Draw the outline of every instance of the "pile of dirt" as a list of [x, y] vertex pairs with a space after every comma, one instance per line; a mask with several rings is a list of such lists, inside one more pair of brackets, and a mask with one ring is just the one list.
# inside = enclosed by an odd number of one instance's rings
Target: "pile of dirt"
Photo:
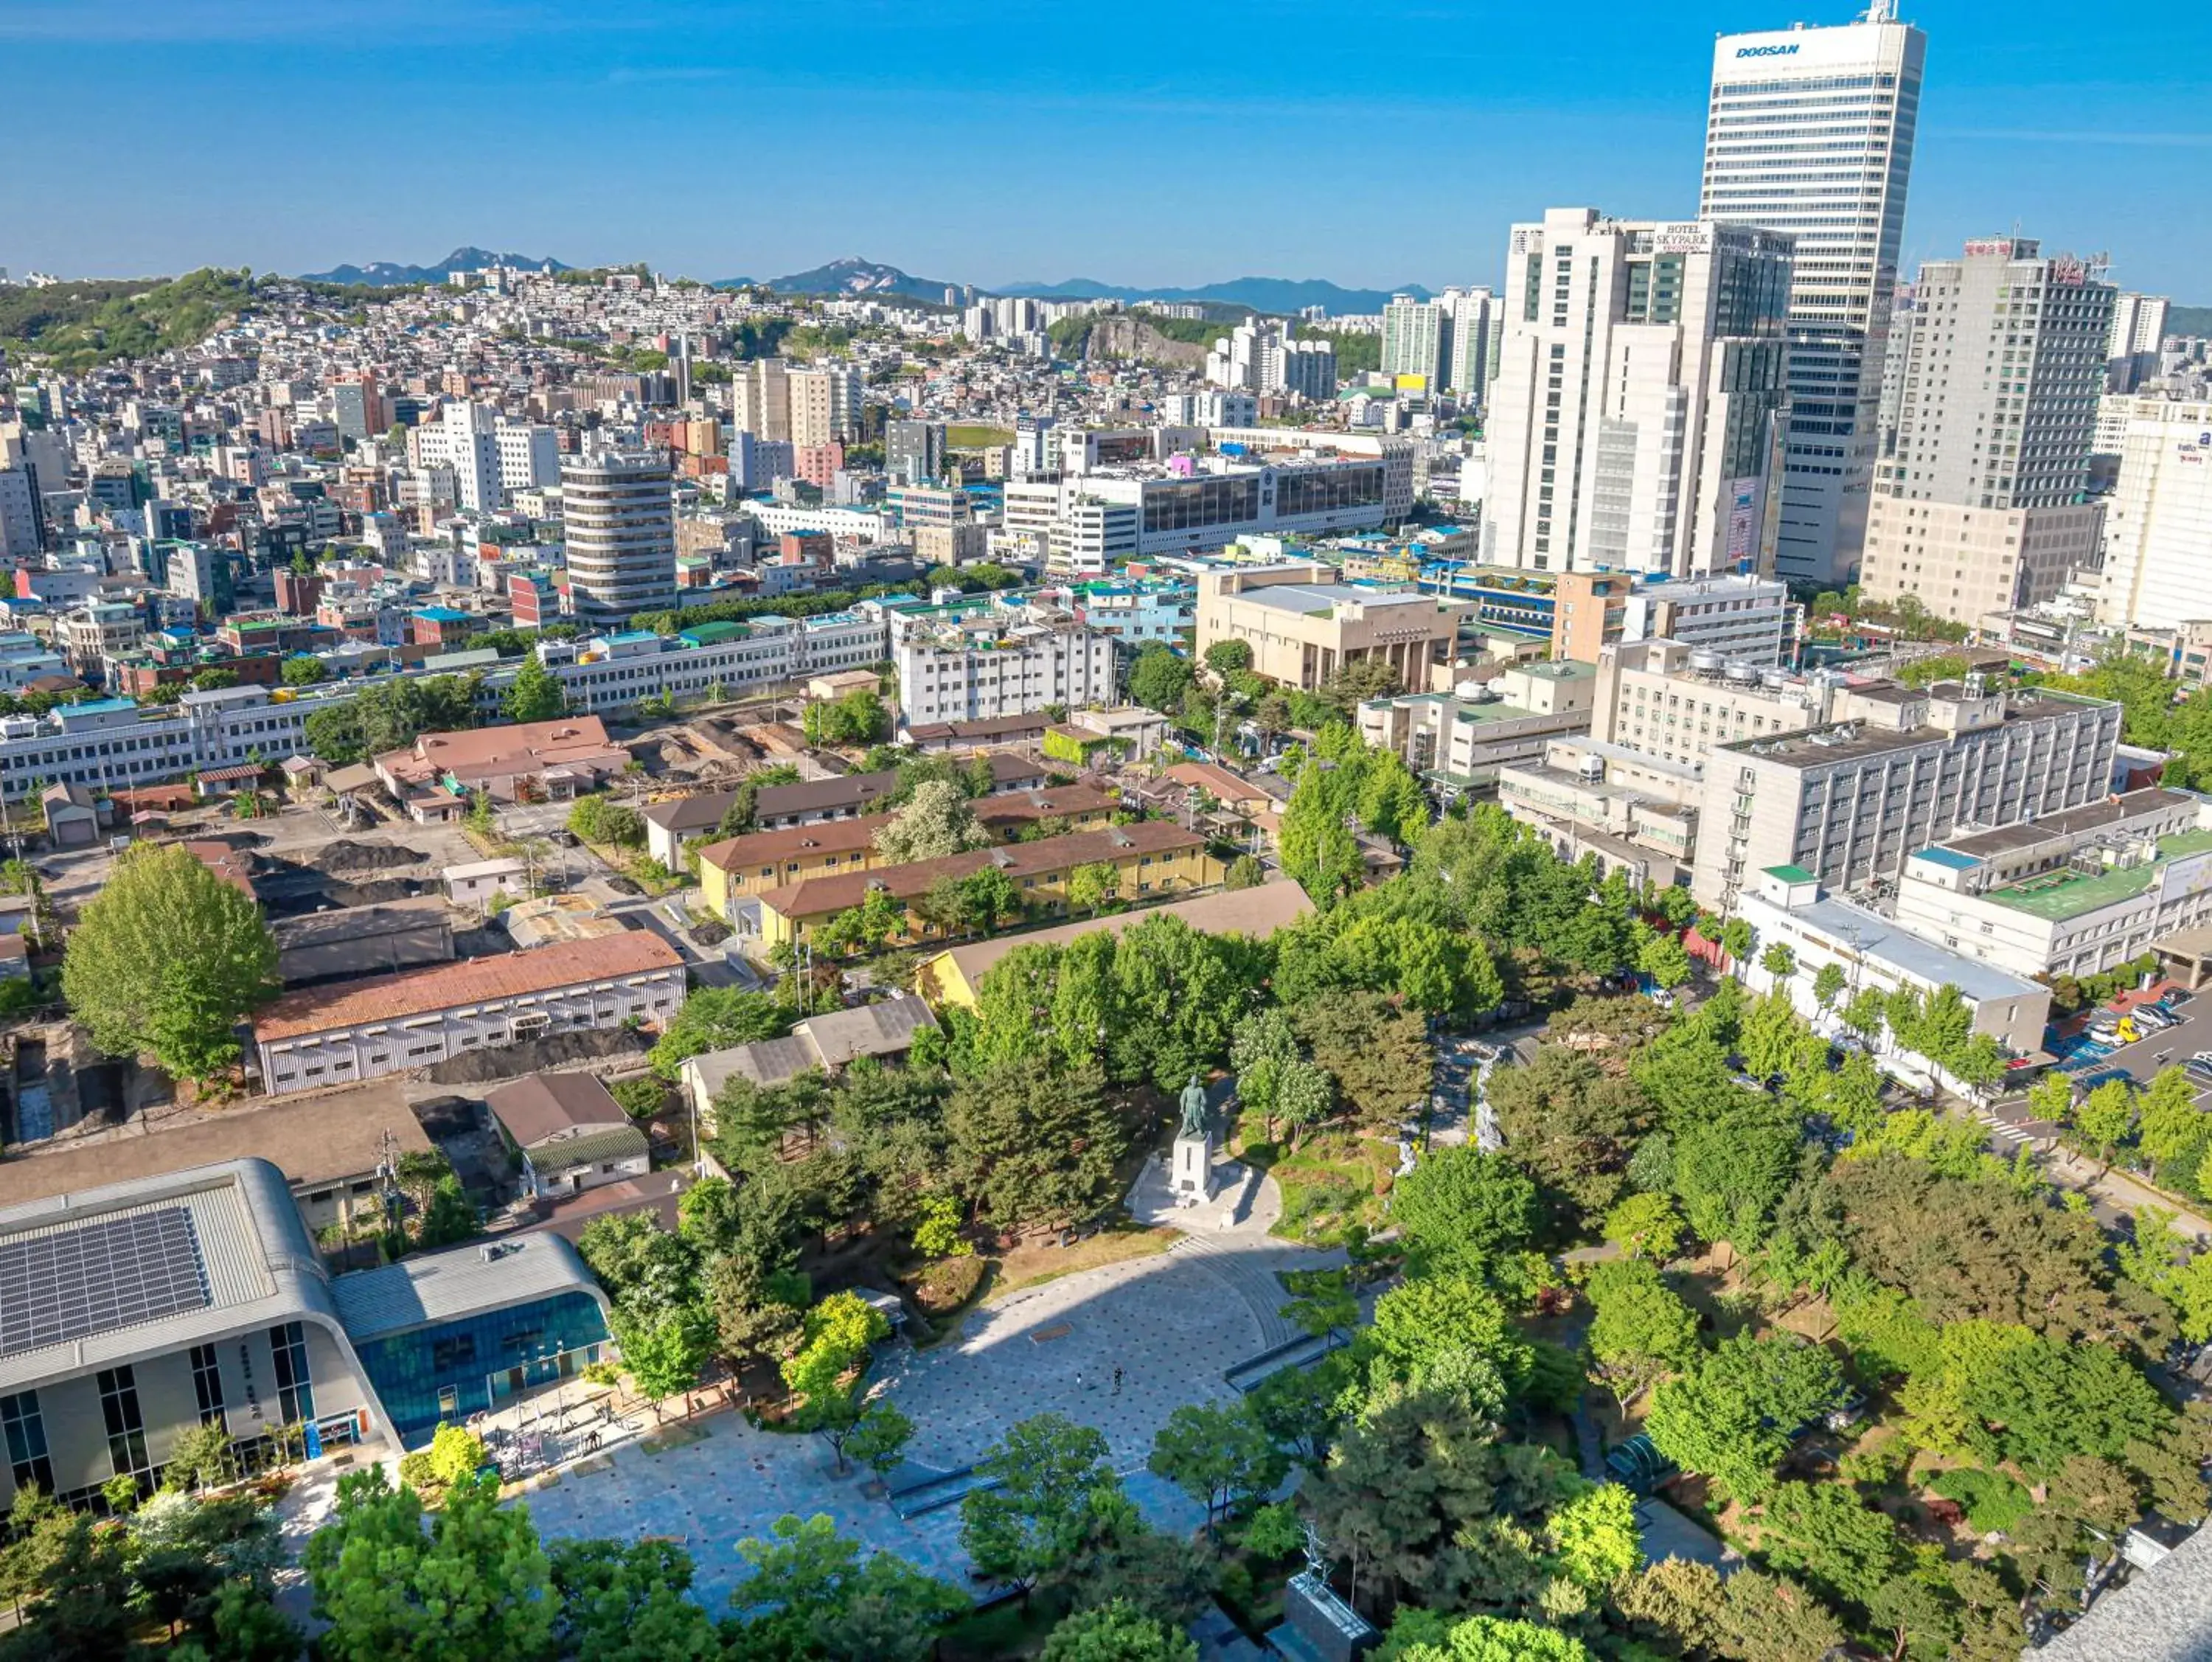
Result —
[[709, 918], [693, 924], [689, 931], [691, 941], [702, 947], [711, 947], [720, 945], [729, 939], [732, 932], [729, 926], [718, 919]]
[[380, 870], [391, 867], [420, 864], [426, 856], [410, 848], [380, 841], [356, 841], [340, 837], [323, 846], [303, 861], [325, 874], [336, 874]]
[[565, 1032], [487, 1050], [472, 1050], [429, 1067], [418, 1076], [431, 1083], [451, 1085], [487, 1084], [578, 1062], [645, 1054], [651, 1046], [642, 1036], [624, 1028], [611, 1028]]

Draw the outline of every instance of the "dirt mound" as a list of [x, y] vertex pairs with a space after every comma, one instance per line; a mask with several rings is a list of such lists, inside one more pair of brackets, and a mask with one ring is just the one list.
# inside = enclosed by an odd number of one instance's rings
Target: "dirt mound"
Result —
[[691, 941], [702, 947], [710, 947], [721, 944], [729, 939], [732, 932], [729, 926], [717, 919], [709, 919], [694, 924], [689, 931]]
[[304, 861], [325, 874], [332, 874], [379, 870], [392, 867], [419, 864], [426, 857], [414, 849], [381, 841], [359, 841], [340, 838], [326, 843]]
[[482, 1050], [472, 1050], [429, 1067], [418, 1076], [428, 1082], [448, 1085], [486, 1084], [576, 1062], [627, 1056], [641, 1056], [651, 1047], [641, 1035], [621, 1027], [553, 1034], [522, 1044]]

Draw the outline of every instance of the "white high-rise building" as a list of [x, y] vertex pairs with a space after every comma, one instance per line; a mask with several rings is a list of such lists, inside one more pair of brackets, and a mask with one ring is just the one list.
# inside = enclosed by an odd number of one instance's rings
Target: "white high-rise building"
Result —
[[1705, 219], [1769, 228], [1796, 237], [1790, 419], [1776, 561], [1778, 575], [1839, 585], [1858, 565], [1877, 439], [1878, 386], [1901, 241], [1926, 47], [1921, 31], [1894, 21], [1894, 0], [1875, 0], [1863, 19], [1850, 25], [1722, 36], [1717, 42], [1699, 213]]
[[490, 406], [463, 402], [446, 405], [438, 421], [413, 429], [416, 465], [424, 470], [451, 469], [458, 505], [466, 511], [483, 512], [498, 508], [516, 490], [549, 486], [558, 481], [560, 464], [557, 435], [550, 426], [509, 422]]
[[2108, 362], [2107, 390], [2116, 393], [2129, 393], [2158, 375], [2170, 301], [2167, 298], [2127, 293], [2118, 295], [2106, 353]]
[[1874, 482], [1861, 575], [1867, 596], [1885, 602], [1915, 595], [1929, 612], [1971, 625], [1989, 613], [2032, 606], [2055, 596], [2075, 569], [2096, 563], [2102, 508], [2086, 496], [2116, 289], [2072, 256], [2044, 257], [2034, 240], [2002, 236], [1967, 242], [1963, 258], [1924, 263], [1887, 356], [1901, 384], [1882, 400], [1893, 423]]
[[2107, 509], [2099, 618], [2108, 623], [2168, 630], [2212, 614], [2212, 404], [2140, 397], [2105, 399], [2106, 412], [2123, 424], [2118, 481]]
[[791, 396], [787, 361], [778, 356], [746, 361], [738, 365], [732, 383], [733, 426], [763, 441], [789, 443], [793, 436], [791, 428]]
[[1499, 373], [1492, 385], [1485, 436], [1490, 479], [1484, 506], [1482, 557], [1486, 563], [1556, 571], [1607, 568], [1691, 576], [1768, 564], [1770, 503], [1789, 365], [1790, 237], [1747, 226], [1605, 220], [1593, 209], [1553, 209], [1542, 222], [1512, 228]]
[[1436, 301], [1419, 301], [1407, 295], [1394, 295], [1382, 312], [1381, 369], [1387, 375], [1419, 377], [1425, 390], [1433, 392], [1443, 387], [1449, 368], [1449, 344], [1444, 307]]
[[1502, 313], [1493, 292], [1489, 288], [1447, 288], [1440, 300], [1447, 337], [1445, 374], [1446, 389], [1478, 406], [1485, 401], [1495, 367], [1493, 347], [1496, 333], [1502, 324]]
[[676, 551], [670, 468], [665, 455], [612, 453], [567, 459], [561, 473], [566, 565], [577, 617], [592, 624], [623, 620], [641, 611], [667, 605], [674, 600]]

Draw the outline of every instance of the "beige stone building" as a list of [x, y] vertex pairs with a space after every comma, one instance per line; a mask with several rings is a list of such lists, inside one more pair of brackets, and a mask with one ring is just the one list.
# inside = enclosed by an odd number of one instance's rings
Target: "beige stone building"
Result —
[[1364, 659], [1379, 659], [1396, 671], [1401, 690], [1419, 692], [1449, 687], [1459, 630], [1474, 606], [1419, 593], [1379, 591], [1336, 582], [1329, 567], [1295, 563], [1207, 570], [1198, 579], [1197, 647], [1200, 655], [1218, 641], [1242, 640], [1252, 648], [1254, 671], [1282, 685], [1311, 691], [1324, 686], [1347, 664]]

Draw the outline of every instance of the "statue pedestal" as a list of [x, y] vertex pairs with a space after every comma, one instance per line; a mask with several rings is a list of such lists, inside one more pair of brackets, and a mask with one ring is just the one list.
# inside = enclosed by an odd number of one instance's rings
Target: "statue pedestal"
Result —
[[1212, 1169], [1214, 1151], [1211, 1135], [1202, 1136], [1178, 1135], [1174, 1141], [1170, 1167], [1170, 1191], [1179, 1205], [1200, 1205], [1212, 1199]]

